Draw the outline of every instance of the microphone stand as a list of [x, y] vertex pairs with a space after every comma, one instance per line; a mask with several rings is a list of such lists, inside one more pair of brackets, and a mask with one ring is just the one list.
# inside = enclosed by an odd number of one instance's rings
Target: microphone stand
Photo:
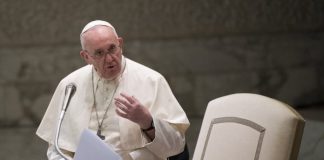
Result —
[[63, 101], [62, 108], [59, 119], [56, 132], [55, 141], [55, 148], [60, 155], [66, 160], [68, 160], [68, 159], [61, 150], [58, 145], [59, 134], [60, 132], [62, 122], [66, 111], [70, 101], [72, 97], [76, 90], [76, 88], [75, 84], [71, 83], [67, 85], [65, 91], [65, 95]]

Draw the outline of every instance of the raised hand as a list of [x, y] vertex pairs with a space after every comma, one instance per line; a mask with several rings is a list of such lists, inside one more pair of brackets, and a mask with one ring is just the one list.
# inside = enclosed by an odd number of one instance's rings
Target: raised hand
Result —
[[151, 126], [152, 118], [152, 117], [148, 109], [141, 104], [134, 96], [130, 96], [124, 93], [121, 93], [120, 96], [122, 97], [119, 97], [115, 98], [116, 112], [118, 115], [122, 117], [130, 120], [136, 123], [143, 129], [149, 128]]

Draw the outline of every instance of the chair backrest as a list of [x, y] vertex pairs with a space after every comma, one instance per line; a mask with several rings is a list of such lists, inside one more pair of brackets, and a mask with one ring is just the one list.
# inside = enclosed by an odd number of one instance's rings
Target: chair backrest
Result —
[[207, 107], [202, 124], [198, 139], [193, 157], [193, 160], [296, 160], [298, 155], [305, 122], [303, 118], [291, 107], [281, 102], [261, 95], [245, 93], [239, 93], [226, 96], [210, 101]]

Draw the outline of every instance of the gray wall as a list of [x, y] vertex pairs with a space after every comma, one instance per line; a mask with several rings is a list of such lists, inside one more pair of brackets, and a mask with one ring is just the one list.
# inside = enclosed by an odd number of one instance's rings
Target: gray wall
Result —
[[[161, 1], [155, 0], [138, 0], [134, 1], [118, 0], [95, 0], [91, 1], [83, 0], [74, 1], [54, 0], [36, 0], [22, 1], [2, 0], [0, 6], [0, 134], [7, 135], [14, 133], [31, 136], [42, 117], [56, 86], [60, 80], [69, 73], [85, 64], [79, 56], [79, 34], [83, 26], [88, 22], [95, 19], [103, 19], [111, 22], [125, 41], [125, 56], [142, 63], [162, 73], [168, 80], [176, 96], [189, 117], [202, 117], [209, 100], [225, 95], [240, 92], [249, 92], [261, 94], [281, 100], [295, 107], [324, 103], [324, 1], [320, 0], [168, 0]], [[37, 138], [26, 140], [27, 146], [33, 143]], [[35, 149], [36, 155], [41, 153]]]

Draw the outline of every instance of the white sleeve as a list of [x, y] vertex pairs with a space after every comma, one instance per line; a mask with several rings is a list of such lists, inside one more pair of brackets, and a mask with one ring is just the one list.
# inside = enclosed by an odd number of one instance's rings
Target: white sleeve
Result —
[[152, 142], [147, 144], [146, 147], [148, 149], [152, 152], [157, 156], [163, 159], [174, 155], [179, 153], [183, 151], [185, 144], [185, 136], [180, 132], [176, 129], [176, 126], [172, 126], [175, 124], [171, 124], [165, 121], [159, 119], [155, 119], [154, 121], [155, 127], [155, 137], [153, 141]]
[[185, 137], [177, 128], [176, 124], [172, 124], [163, 120], [158, 119], [154, 119], [155, 129], [155, 138], [150, 143], [148, 139], [146, 139], [148, 143], [145, 144], [145, 147], [136, 149], [128, 154], [135, 160], [150, 160], [154, 159], [159, 160], [165, 160], [169, 157], [177, 154], [183, 151], [185, 144]]
[[[57, 151], [54, 145], [51, 144], [50, 143], [47, 151], [47, 154], [48, 160], [65, 160]], [[68, 151], [62, 150], [62, 152], [70, 159], [68, 160], [72, 160], [72, 157], [70, 156]]]

